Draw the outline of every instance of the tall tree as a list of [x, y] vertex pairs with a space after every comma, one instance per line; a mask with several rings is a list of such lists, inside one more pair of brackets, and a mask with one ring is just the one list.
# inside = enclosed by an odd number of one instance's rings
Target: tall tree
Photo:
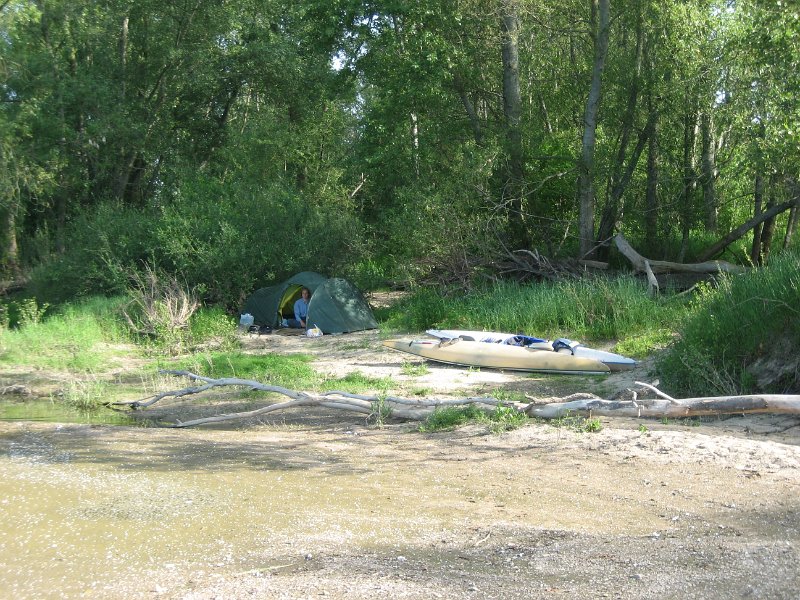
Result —
[[590, 0], [592, 20], [591, 18], [594, 54], [591, 78], [583, 122], [583, 131], [580, 157], [578, 161], [578, 193], [580, 216], [579, 226], [580, 238], [580, 257], [589, 259], [593, 254], [594, 245], [595, 199], [594, 175], [596, 135], [602, 87], [602, 79], [608, 49], [610, 30], [610, 19], [609, 0]]
[[527, 247], [530, 243], [523, 217], [523, 198], [525, 191], [525, 181], [521, 122], [522, 104], [519, 75], [519, 9], [517, 0], [503, 0], [501, 8], [503, 82], [503, 109], [505, 117], [508, 157], [508, 175], [503, 193], [509, 206], [510, 241], [516, 247]]

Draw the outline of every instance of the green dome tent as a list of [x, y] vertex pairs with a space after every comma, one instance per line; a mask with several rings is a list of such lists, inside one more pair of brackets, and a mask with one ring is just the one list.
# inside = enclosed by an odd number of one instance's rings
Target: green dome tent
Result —
[[308, 287], [312, 294], [309, 306], [307, 322], [320, 328], [325, 334], [349, 332], [377, 328], [377, 322], [368, 304], [359, 290], [347, 280], [339, 278], [327, 278], [315, 272], [301, 272], [282, 283], [257, 290], [247, 300], [244, 307], [244, 312], [253, 315], [255, 324], [277, 327], [282, 318], [293, 318], [293, 304], [300, 296], [302, 287]]

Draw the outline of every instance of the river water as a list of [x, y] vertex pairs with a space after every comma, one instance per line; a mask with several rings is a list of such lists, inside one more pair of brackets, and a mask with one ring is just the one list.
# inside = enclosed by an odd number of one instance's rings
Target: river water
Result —
[[148, 420], [139, 419], [132, 415], [129, 411], [117, 410], [101, 407], [90, 409], [82, 409], [62, 402], [45, 399], [34, 399], [21, 401], [13, 400], [7, 400], [0, 398], [0, 421], [25, 421], [63, 423], [122, 425], [154, 424]]
[[409, 517], [387, 524], [381, 515], [392, 501], [407, 494], [406, 484], [388, 471], [376, 477], [373, 469], [359, 469], [338, 458], [355, 434], [342, 429], [330, 443], [330, 434], [303, 436], [295, 429], [270, 434], [268, 438], [232, 430], [185, 430], [121, 427], [83, 423], [46, 423], [7, 419], [0, 428], [0, 598], [186, 597], [194, 582], [255, 572], [278, 575], [311, 568], [320, 548], [341, 548], [358, 538], [359, 548], [412, 541], [420, 536], [421, 521]]

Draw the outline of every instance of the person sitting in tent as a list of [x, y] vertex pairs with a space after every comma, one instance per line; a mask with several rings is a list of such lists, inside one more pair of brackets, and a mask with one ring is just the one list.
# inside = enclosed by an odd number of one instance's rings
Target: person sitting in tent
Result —
[[307, 323], [308, 307], [311, 295], [311, 291], [306, 287], [301, 288], [301, 296], [294, 304], [294, 319], [289, 319], [288, 322], [289, 327], [307, 329]]

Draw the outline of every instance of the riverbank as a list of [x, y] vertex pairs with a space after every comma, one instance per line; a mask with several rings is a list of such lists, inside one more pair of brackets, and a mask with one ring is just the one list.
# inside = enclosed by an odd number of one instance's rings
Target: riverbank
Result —
[[[566, 426], [536, 423], [498, 435], [478, 426], [424, 435], [408, 422], [369, 427], [360, 416], [322, 409], [294, 409], [262, 418], [191, 430], [21, 421], [0, 422], [0, 590], [10, 598], [164, 598], [190, 600], [221, 598], [577, 598], [795, 598], [800, 578], [800, 418], [760, 415], [686, 421], [602, 419], [602, 430], [590, 433]], [[247, 353], [304, 353], [314, 357], [313, 368], [338, 376], [354, 372], [393, 379], [399, 392], [456, 396], [507, 389], [541, 399], [581, 391], [611, 393], [647, 376], [646, 365], [637, 372], [602, 378], [545, 377], [432, 365], [410, 370], [406, 356], [380, 348], [375, 332], [318, 338], [259, 336], [244, 339]], [[195, 397], [163, 402], [157, 418], [186, 418], [235, 407], [235, 395], [228, 391], [199, 403]]]
[[340, 415], [320, 412], [316, 428], [277, 422], [244, 429], [177, 430], [16, 422], [0, 424], [3, 511], [0, 586], [12, 598], [375, 598], [520, 598], [553, 597], [667, 598], [794, 597], [800, 586], [800, 446], [722, 427], [699, 426], [646, 431], [610, 423], [592, 435], [538, 424], [496, 436], [478, 427], [425, 435], [399, 424], [380, 429], [342, 424]]

